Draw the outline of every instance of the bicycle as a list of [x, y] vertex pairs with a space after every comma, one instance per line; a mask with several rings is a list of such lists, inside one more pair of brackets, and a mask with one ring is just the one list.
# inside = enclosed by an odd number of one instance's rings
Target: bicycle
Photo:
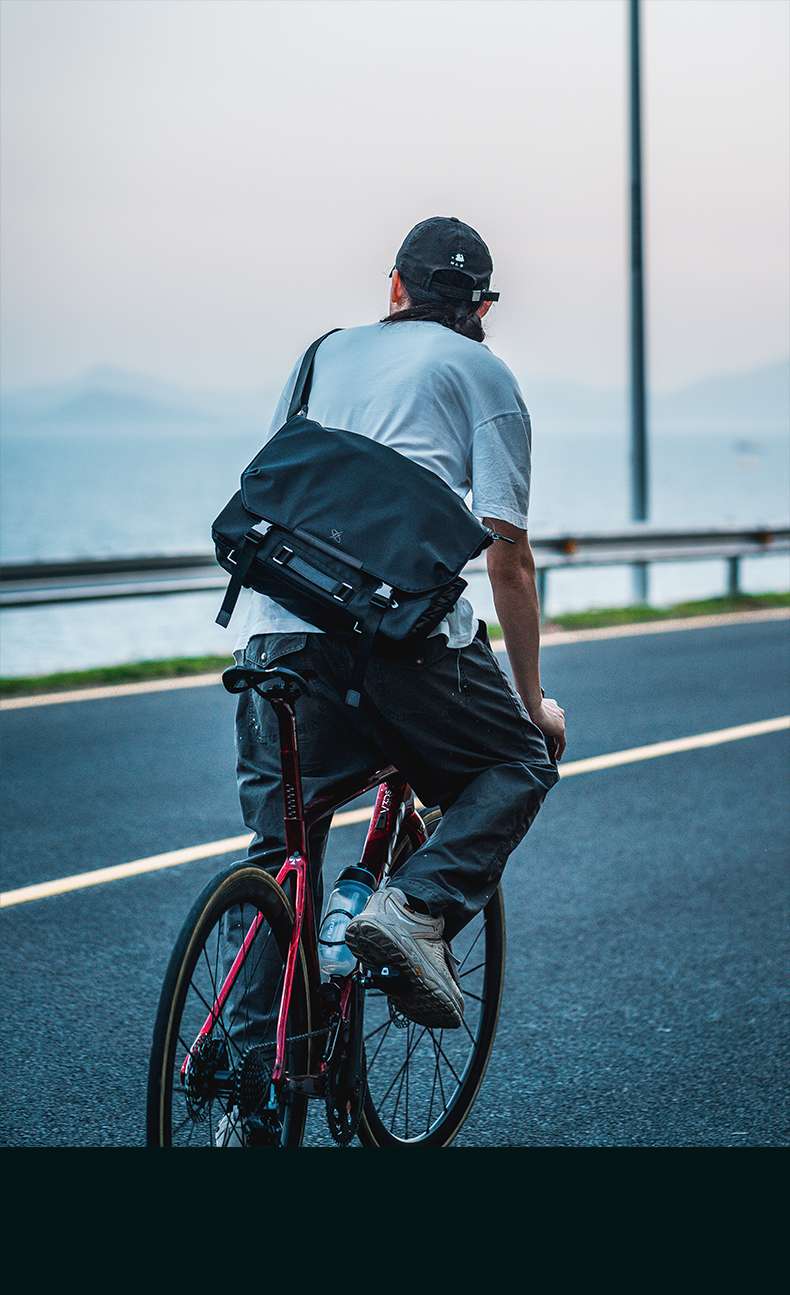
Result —
[[[253, 688], [275, 708], [280, 738], [286, 856], [275, 877], [252, 857], [231, 865], [208, 883], [188, 914], [168, 963], [154, 1028], [148, 1080], [147, 1137], [148, 1146], [300, 1147], [303, 1139], [309, 1099], [324, 1101], [330, 1134], [343, 1146], [358, 1136], [364, 1146], [447, 1146], [459, 1132], [478, 1094], [492, 1049], [501, 1000], [505, 951], [504, 912], [500, 890], [453, 942], [468, 1012], [461, 1028], [440, 1031], [413, 1023], [396, 1008], [386, 992], [397, 973], [386, 967], [376, 972], [358, 963], [352, 975], [321, 982], [308, 851], [310, 827], [359, 795], [377, 789], [360, 864], [382, 884], [391, 881], [406, 858], [429, 837], [442, 816], [438, 809], [419, 814], [411, 788], [393, 767], [372, 771], [364, 786], [348, 785], [304, 808], [295, 705], [310, 685], [292, 669], [243, 666], [227, 668], [222, 680], [229, 693]], [[226, 970], [228, 930], [237, 931], [235, 958]]]

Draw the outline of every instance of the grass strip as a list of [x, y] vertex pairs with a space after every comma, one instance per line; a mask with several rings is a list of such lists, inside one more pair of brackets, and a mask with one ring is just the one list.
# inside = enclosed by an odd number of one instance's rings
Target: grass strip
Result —
[[[135, 662], [83, 670], [62, 672], [40, 676], [0, 678], [0, 698], [71, 690], [76, 688], [153, 680], [219, 672], [233, 661], [229, 655], [186, 657]], [[554, 616], [544, 624], [544, 632], [589, 628], [599, 628], [644, 622], [790, 606], [790, 592], [712, 598], [680, 603], [661, 608], [645, 605], [598, 609]], [[492, 638], [501, 638], [501, 628], [495, 624], [489, 624], [489, 633]]]

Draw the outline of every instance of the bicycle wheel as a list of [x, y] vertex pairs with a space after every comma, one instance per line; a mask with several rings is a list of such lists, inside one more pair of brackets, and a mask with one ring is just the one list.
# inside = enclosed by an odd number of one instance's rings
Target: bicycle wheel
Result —
[[[302, 1143], [307, 1099], [289, 1094], [276, 1112], [266, 1110], [275, 1051], [275, 1034], [294, 913], [287, 897], [273, 877], [248, 862], [233, 865], [208, 883], [194, 904], [179, 935], [166, 972], [154, 1028], [148, 1080], [147, 1145], [232, 1147], [263, 1146], [297, 1147]], [[306, 1074], [309, 1064], [312, 999], [304, 952], [299, 952], [287, 1025], [287, 1069], [290, 1074]], [[209, 1033], [196, 1042], [240, 943], [257, 923], [234, 986]]]
[[[368, 1147], [409, 1146], [447, 1146], [452, 1142], [471, 1109], [483, 1080], [495, 1038], [504, 974], [505, 948], [504, 908], [498, 889], [484, 910], [471, 921], [453, 942], [453, 954], [460, 960], [459, 975], [465, 999], [465, 1020], [458, 1030], [439, 1030], [415, 1024], [398, 1013], [387, 997], [375, 990], [366, 992], [364, 1025], [367, 1068], [367, 1090], [359, 1132], [360, 1140]], [[412, 851], [406, 839], [398, 846], [393, 863], [393, 875]], [[430, 836], [442, 816], [438, 810], [426, 814], [424, 820]]]

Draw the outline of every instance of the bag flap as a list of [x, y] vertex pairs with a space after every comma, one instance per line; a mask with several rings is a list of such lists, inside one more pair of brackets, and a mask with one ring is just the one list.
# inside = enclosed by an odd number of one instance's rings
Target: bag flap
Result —
[[367, 573], [405, 592], [420, 593], [439, 587], [458, 574], [465, 564], [491, 542], [489, 532], [440, 477], [385, 445], [357, 433], [328, 428], [300, 415], [293, 417], [271, 438], [241, 475], [241, 493], [244, 507], [257, 517], [309, 535], [356, 559]]

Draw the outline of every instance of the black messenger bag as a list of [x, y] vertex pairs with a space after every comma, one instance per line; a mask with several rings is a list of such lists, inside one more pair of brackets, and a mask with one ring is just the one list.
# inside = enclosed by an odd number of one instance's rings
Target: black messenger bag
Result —
[[232, 576], [216, 622], [226, 627], [243, 585], [273, 598], [279, 605], [326, 632], [356, 632], [360, 634], [353, 678], [345, 701], [357, 707], [367, 662], [378, 634], [392, 641], [413, 642], [427, 636], [455, 604], [466, 586], [459, 571], [498, 536], [473, 516], [464, 503], [440, 477], [387, 446], [358, 433], [323, 426], [306, 416], [315, 354], [326, 334], [310, 346], [301, 365], [286, 421], [241, 474], [241, 486], [211, 527], [217, 559]]

